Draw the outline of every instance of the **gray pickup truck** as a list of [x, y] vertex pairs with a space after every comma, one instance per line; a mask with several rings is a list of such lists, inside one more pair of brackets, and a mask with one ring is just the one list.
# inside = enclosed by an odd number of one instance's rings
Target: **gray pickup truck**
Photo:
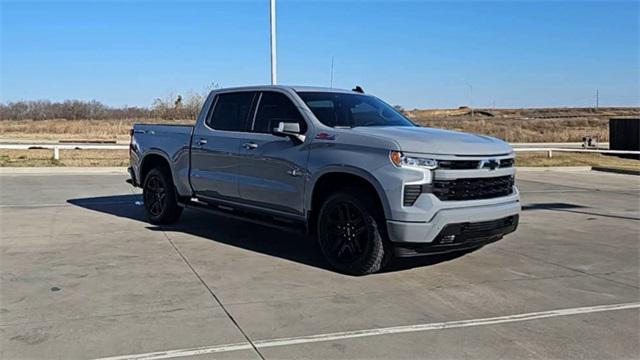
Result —
[[129, 182], [143, 189], [143, 199], [149, 221], [155, 224], [175, 223], [184, 208], [195, 208], [264, 225], [301, 230], [317, 237], [321, 249], [328, 262], [338, 271], [358, 275], [380, 271], [391, 257], [405, 257], [475, 249], [499, 239], [517, 228], [520, 206], [518, 191], [514, 184], [514, 152], [507, 143], [487, 136], [420, 127], [380, 99], [364, 93], [359, 87], [351, 91], [325, 88], [278, 86], [255, 86], [211, 91], [194, 126], [135, 124], [131, 132]]

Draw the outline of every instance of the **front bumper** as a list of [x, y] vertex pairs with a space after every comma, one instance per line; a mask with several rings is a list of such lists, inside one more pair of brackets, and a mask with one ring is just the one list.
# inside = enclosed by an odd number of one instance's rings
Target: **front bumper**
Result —
[[427, 222], [412, 222], [391, 220], [387, 220], [387, 229], [390, 241], [394, 243], [414, 243], [429, 244], [434, 242], [446, 226], [452, 224], [477, 223], [492, 221], [518, 215], [520, 211], [520, 204], [518, 196], [509, 198], [505, 202], [465, 207], [439, 209], [431, 219]]
[[428, 243], [416, 243], [406, 242], [393, 244], [394, 255], [398, 257], [409, 257], [425, 255], [441, 254], [470, 249], [478, 248], [501, 239], [503, 236], [516, 230], [519, 222], [519, 215], [513, 215], [492, 221], [459, 223], [449, 224], [444, 227], [432, 242]]

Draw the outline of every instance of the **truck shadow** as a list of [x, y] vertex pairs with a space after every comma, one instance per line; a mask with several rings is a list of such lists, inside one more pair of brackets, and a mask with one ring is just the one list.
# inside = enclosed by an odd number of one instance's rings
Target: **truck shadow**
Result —
[[[68, 199], [67, 203], [89, 210], [142, 222], [147, 225], [146, 228], [152, 231], [164, 231], [179, 232], [196, 236], [205, 240], [221, 243], [243, 249], [277, 257], [315, 267], [333, 271], [323, 257], [320, 249], [314, 238], [300, 233], [284, 231], [228, 218], [194, 210], [187, 209], [176, 224], [164, 226], [159, 226], [148, 224], [145, 217], [141, 195], [129, 194], [112, 196]], [[397, 260], [392, 261], [384, 272], [398, 271], [418, 267], [432, 265], [460, 257], [465, 253], [447, 254]]]

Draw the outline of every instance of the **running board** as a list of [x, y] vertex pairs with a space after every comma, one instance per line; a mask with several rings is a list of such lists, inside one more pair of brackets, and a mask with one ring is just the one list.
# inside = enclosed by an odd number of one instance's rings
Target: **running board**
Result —
[[262, 214], [236, 209], [229, 206], [214, 204], [209, 204], [196, 198], [193, 198], [186, 202], [179, 202], [178, 205], [185, 208], [201, 210], [212, 214], [218, 216], [240, 221], [247, 222], [288, 232], [300, 233], [304, 234], [306, 228], [302, 222], [297, 221], [270, 215]]

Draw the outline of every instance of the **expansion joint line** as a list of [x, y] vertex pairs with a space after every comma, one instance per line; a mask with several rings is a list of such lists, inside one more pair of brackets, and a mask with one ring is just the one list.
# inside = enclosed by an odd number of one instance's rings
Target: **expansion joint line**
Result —
[[196, 277], [207, 290], [212, 297], [217, 303], [221, 308], [229, 319], [243, 336], [262, 360], [265, 360], [264, 356], [256, 346], [252, 339], [248, 335], [242, 328], [234, 318], [219, 298], [208, 285], [199, 274], [184, 255], [178, 248], [169, 236], [163, 231], [162, 233], [176, 252], [182, 259]]

